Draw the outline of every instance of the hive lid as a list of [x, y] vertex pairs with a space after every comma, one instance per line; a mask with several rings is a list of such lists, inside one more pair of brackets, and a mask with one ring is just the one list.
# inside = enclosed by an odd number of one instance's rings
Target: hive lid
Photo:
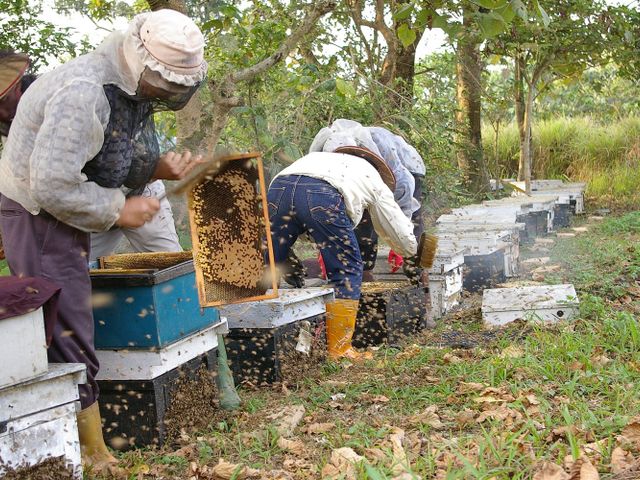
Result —
[[579, 302], [577, 296], [574, 286], [570, 284], [554, 285], [528, 286], [509, 288], [487, 289], [483, 292], [482, 312], [490, 312], [532, 310], [572, 306], [577, 306]]

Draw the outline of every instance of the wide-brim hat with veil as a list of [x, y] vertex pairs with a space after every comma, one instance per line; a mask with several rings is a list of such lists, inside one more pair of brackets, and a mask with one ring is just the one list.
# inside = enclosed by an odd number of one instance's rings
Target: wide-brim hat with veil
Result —
[[30, 64], [29, 56], [19, 53], [11, 53], [0, 56], [0, 100], [21, 80]]
[[[337, 121], [330, 127], [323, 128], [316, 136], [310, 148], [310, 152], [319, 151], [341, 153], [356, 156], [365, 159], [374, 167], [381, 177], [386, 186], [393, 192], [396, 187], [396, 179], [394, 174], [380, 154], [378, 149], [367, 129], [357, 122], [349, 120], [342, 120]], [[338, 126], [336, 122], [342, 122]]]

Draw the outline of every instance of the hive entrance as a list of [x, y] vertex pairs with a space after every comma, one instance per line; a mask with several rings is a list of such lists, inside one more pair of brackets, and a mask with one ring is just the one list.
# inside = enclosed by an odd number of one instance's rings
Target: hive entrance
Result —
[[[217, 175], [203, 180], [194, 187], [189, 196], [190, 219], [198, 288], [201, 306], [210, 306], [276, 297], [275, 268], [270, 237], [264, 180], [261, 160], [258, 153], [249, 153], [224, 158], [226, 164]], [[275, 290], [271, 295], [265, 295], [268, 288]], [[269, 260], [265, 266], [265, 257]]]

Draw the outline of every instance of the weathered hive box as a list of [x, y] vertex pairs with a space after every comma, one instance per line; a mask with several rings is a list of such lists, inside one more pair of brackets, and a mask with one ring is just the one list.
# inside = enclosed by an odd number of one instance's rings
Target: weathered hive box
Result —
[[217, 369], [218, 334], [224, 334], [227, 330], [226, 320], [222, 320], [216, 324], [162, 348], [153, 350], [98, 350], [97, 354], [101, 367], [97, 377], [101, 392], [101, 413], [105, 420], [105, 436], [108, 440], [116, 438], [125, 440], [128, 446], [162, 445], [166, 438], [165, 416], [174, 398], [174, 393], [179, 381], [196, 377], [198, 370], [202, 367], [213, 374]]
[[10, 387], [0, 389], [0, 477], [7, 473], [7, 469], [17, 469], [37, 466], [46, 460], [60, 458], [76, 479], [82, 479], [81, 457], [76, 417], [79, 396], [78, 384], [86, 383], [85, 364], [50, 364], [47, 372], [37, 377]]
[[540, 188], [532, 191], [531, 196], [558, 195], [560, 203], [566, 203], [567, 201], [571, 204], [574, 214], [580, 214], [584, 213], [584, 199], [585, 183], [567, 183], [569, 184], [564, 184], [560, 187]]
[[121, 273], [111, 270], [107, 273], [100, 273], [99, 269], [91, 272], [93, 295], [96, 349], [105, 349], [160, 348], [218, 322], [220, 318], [218, 310], [214, 308], [202, 309], [199, 304], [193, 262], [189, 261], [168, 268], [129, 273]]
[[430, 318], [435, 319], [441, 318], [444, 314], [459, 303], [463, 285], [463, 277], [464, 255], [462, 250], [454, 251], [441, 249], [440, 245], [432, 267], [429, 271], [429, 290], [431, 305], [428, 313]]
[[451, 244], [453, 249], [464, 251], [465, 261], [464, 288], [471, 291], [488, 286], [492, 283], [501, 283], [508, 277], [517, 275], [519, 263], [519, 226], [515, 224], [505, 229], [493, 229], [481, 230], [472, 225], [468, 231], [463, 225], [452, 228], [447, 225], [439, 225], [438, 238]]
[[361, 348], [380, 345], [386, 343], [392, 345], [396, 344], [407, 336], [418, 332], [426, 326], [427, 313], [426, 296], [427, 292], [424, 287], [410, 285], [408, 282], [364, 282], [362, 286], [362, 290], [356, 323], [356, 327], [352, 342], [354, 347]]
[[531, 180], [531, 186], [532, 190], [547, 189], [551, 188], [562, 187], [564, 183], [563, 180], [553, 179], [541, 179], [537, 180]]
[[555, 322], [560, 320], [571, 319], [577, 315], [579, 310], [579, 302], [573, 285], [569, 284], [559, 285], [526, 286], [510, 288], [488, 289], [483, 293], [482, 314], [484, 323], [488, 326], [501, 326], [518, 319], [546, 322]]
[[299, 371], [305, 363], [308, 368], [316, 368], [309, 360], [310, 356], [321, 357], [325, 356], [325, 324], [326, 304], [334, 301], [333, 289], [322, 287], [299, 289], [281, 289], [277, 298], [242, 304], [229, 305], [221, 307], [222, 314], [228, 319], [230, 330], [225, 340], [228, 356], [236, 381], [259, 385], [267, 384], [286, 379], [297, 363]]
[[0, 365], [0, 388], [28, 380], [47, 372], [47, 351], [45, 335], [45, 328], [42, 307], [26, 314], [0, 320]]

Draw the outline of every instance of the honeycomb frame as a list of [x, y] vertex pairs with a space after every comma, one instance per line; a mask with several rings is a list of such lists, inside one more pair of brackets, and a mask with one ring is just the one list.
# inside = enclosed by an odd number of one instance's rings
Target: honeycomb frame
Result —
[[[271, 237], [264, 174], [261, 155], [258, 151], [226, 156], [220, 159], [226, 165], [215, 176], [207, 177], [197, 183], [188, 193], [190, 227], [199, 301], [202, 308], [274, 298], [278, 297], [275, 262]], [[266, 251], [268, 263], [263, 262]], [[218, 215], [210, 214], [217, 209]], [[224, 204], [228, 207], [222, 211]]]

